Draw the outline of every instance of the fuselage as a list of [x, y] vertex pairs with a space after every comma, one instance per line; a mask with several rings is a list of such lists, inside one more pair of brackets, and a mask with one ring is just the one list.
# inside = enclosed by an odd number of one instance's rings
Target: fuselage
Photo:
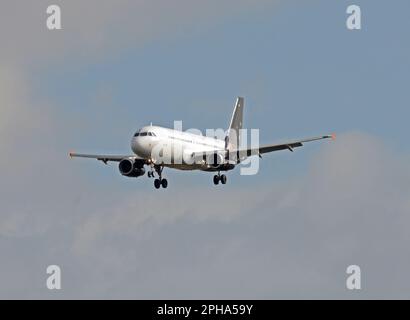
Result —
[[197, 161], [192, 159], [192, 154], [200, 152], [205, 153], [217, 150], [223, 150], [225, 147], [225, 141], [220, 139], [200, 135], [157, 126], [145, 126], [135, 133], [131, 141], [131, 150], [138, 156], [147, 159], [151, 159], [155, 162], [161, 162], [163, 165], [183, 170], [193, 170], [197, 169], [204, 170], [208, 168], [203, 161]]

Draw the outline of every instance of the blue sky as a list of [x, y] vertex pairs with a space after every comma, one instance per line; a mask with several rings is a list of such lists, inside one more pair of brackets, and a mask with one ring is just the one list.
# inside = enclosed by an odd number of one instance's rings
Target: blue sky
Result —
[[[0, 4], [0, 34], [4, 40], [0, 61], [1, 144], [5, 154], [0, 161], [2, 205], [0, 217], [0, 252], [6, 262], [0, 269], [0, 297], [159, 298], [285, 298], [352, 298], [344, 286], [346, 266], [354, 262], [362, 266], [367, 279], [365, 289], [353, 297], [408, 297], [408, 223], [410, 179], [408, 132], [410, 55], [408, 1], [236, 1], [151, 1], [61, 1], [64, 30], [51, 32], [44, 28], [46, 1], [9, 1]], [[190, 173], [166, 170], [170, 188], [156, 193], [147, 177], [128, 179], [120, 176], [115, 164], [107, 167], [94, 161], [68, 159], [67, 152], [128, 153], [131, 136], [139, 127], [151, 123], [171, 127], [174, 120], [182, 120], [184, 128], [227, 128], [236, 96], [245, 96], [245, 126], [260, 129], [261, 144], [335, 132], [340, 137], [334, 142], [312, 143], [294, 153], [282, 152], [264, 156], [258, 176], [239, 176], [239, 170], [229, 173], [229, 182], [223, 189], [212, 186], [212, 176], [202, 172]], [[65, 290], [54, 295], [43, 288], [45, 266], [54, 262], [62, 266]], [[362, 7], [362, 31], [346, 30], [347, 6], [354, 3]], [[21, 22], [12, 33], [8, 31], [16, 13], [21, 12]], [[380, 274], [393, 268], [395, 274], [382, 280]], [[91, 9], [98, 8], [98, 14], [90, 18]]]

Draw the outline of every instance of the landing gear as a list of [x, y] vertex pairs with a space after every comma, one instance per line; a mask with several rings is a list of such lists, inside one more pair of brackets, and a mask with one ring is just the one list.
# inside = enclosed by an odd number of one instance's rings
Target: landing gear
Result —
[[222, 184], [226, 184], [227, 180], [227, 179], [226, 175], [222, 174], [221, 176], [219, 172], [218, 175], [214, 175], [213, 179], [213, 183], [216, 185], [220, 184], [219, 183], [219, 180]]
[[162, 186], [163, 189], [167, 188], [168, 184], [168, 183], [167, 179], [163, 178], [165, 179], [155, 179], [154, 181], [154, 185], [156, 189], [158, 189]]
[[168, 183], [167, 179], [162, 179], [161, 182], [161, 184], [163, 188], [167, 188], [168, 184]]
[[[159, 177], [159, 179], [155, 179], [154, 182], [154, 186], [157, 190], [158, 189], [162, 186], [165, 190], [166, 187], [167, 189], [168, 183], [167, 179], [164, 178], [163, 180], [162, 176], [163, 166], [154, 166], [154, 168], [157, 173]], [[151, 177], [155, 176], [153, 170], [152, 172], [148, 172], [148, 176]]]

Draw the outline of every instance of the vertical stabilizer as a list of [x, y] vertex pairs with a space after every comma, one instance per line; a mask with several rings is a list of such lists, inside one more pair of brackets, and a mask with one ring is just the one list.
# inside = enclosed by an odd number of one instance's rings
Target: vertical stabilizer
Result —
[[243, 118], [244, 98], [242, 97], [238, 97], [235, 104], [234, 109], [231, 120], [225, 140], [225, 149], [230, 150], [238, 149], [240, 145], [240, 129], [242, 129], [243, 123]]

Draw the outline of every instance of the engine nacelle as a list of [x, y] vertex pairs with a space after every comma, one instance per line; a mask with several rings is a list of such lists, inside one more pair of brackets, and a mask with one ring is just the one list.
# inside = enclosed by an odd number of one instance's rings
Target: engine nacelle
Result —
[[224, 156], [221, 154], [215, 153], [213, 154], [209, 154], [206, 158], [206, 164], [211, 167], [213, 168], [217, 168], [223, 165], [225, 162]]
[[130, 159], [124, 159], [119, 162], [119, 170], [122, 175], [129, 177], [137, 177], [141, 176], [145, 174], [145, 170], [142, 165], [137, 164], [134, 160]]

